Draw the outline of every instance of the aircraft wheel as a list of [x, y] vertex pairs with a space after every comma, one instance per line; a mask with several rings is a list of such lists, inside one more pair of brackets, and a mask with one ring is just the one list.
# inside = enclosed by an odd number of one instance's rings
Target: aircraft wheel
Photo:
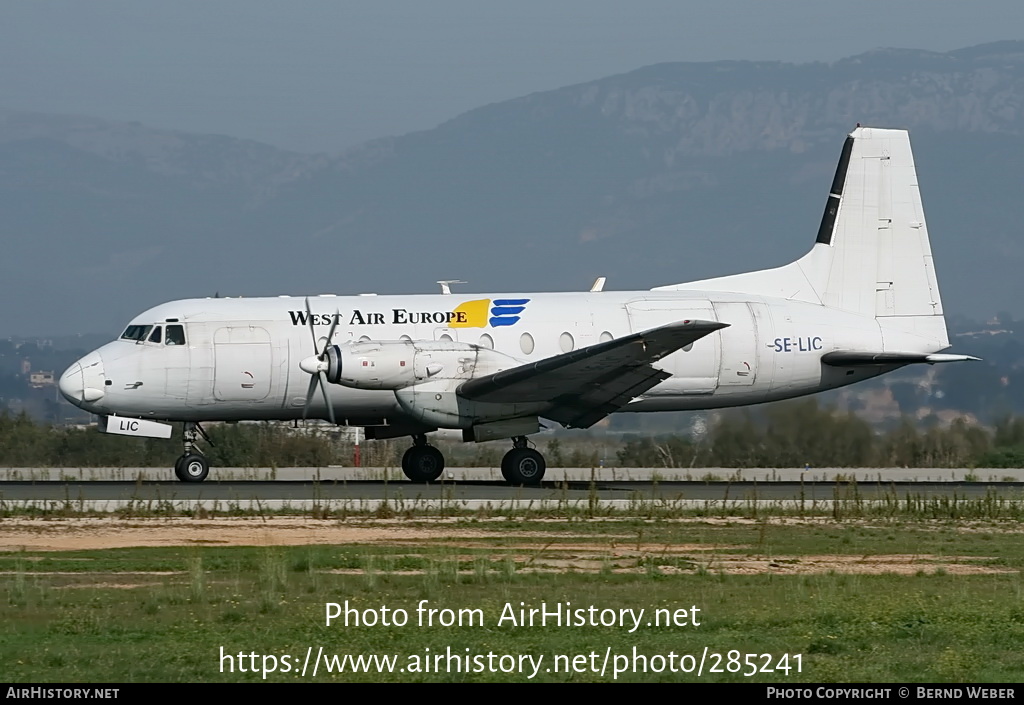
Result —
[[546, 469], [546, 463], [541, 453], [532, 448], [514, 448], [506, 453], [502, 460], [502, 475], [511, 483], [517, 485], [540, 485]]
[[443, 454], [436, 447], [424, 445], [417, 445], [408, 449], [402, 457], [402, 470], [412, 482], [432, 482], [438, 479], [442, 474], [445, 466]]
[[193, 453], [188, 455], [181, 456], [175, 463], [175, 473], [179, 480], [183, 482], [203, 482], [207, 477], [210, 469], [208, 460], [202, 455]]

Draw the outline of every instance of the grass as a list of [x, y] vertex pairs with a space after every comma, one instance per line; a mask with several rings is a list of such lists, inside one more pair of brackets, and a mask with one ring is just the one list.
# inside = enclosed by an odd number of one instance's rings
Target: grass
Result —
[[[450, 649], [457, 654], [529, 654], [546, 658], [534, 681], [609, 681], [613, 674], [590, 671], [548, 672], [556, 656], [620, 655], [639, 656], [722, 654], [721, 673], [636, 672], [631, 661], [617, 680], [804, 682], [1017, 682], [1024, 669], [1024, 553], [1020, 549], [1020, 527], [1001, 521], [903, 519], [899, 521], [776, 520], [761, 518], [670, 521], [633, 517], [605, 520], [464, 519], [420, 522], [426, 528], [450, 527], [448, 536], [398, 544], [225, 547], [207, 546], [0, 554], [0, 657], [11, 682], [67, 682], [260, 681], [263, 666], [278, 665], [266, 681], [295, 681], [305, 653], [397, 655], [404, 665]], [[508, 611], [567, 602], [578, 608], [645, 610], [645, 622], [634, 631], [618, 626], [526, 626], [499, 618]], [[918, 557], [908, 574], [787, 573], [825, 554], [855, 559], [900, 554]], [[525, 681], [528, 674], [495, 672], [337, 673], [321, 665], [316, 681]], [[346, 603], [360, 611], [406, 610], [407, 625], [346, 626], [339, 620], [325, 624], [326, 605]], [[798, 654], [801, 672], [761, 672], [749, 677], [727, 669], [729, 651], [769, 655], [774, 666], [786, 655], [792, 671]], [[422, 602], [437, 610], [480, 610], [483, 626], [418, 626], [416, 608]], [[697, 606], [700, 626], [645, 626], [654, 609], [691, 610]], [[738, 574], [722, 567], [728, 559], [770, 559], [776, 567], [767, 573]], [[257, 673], [239, 671], [238, 653], [259, 653]], [[965, 564], [1004, 570], [999, 574], [963, 575], [956, 569]]]

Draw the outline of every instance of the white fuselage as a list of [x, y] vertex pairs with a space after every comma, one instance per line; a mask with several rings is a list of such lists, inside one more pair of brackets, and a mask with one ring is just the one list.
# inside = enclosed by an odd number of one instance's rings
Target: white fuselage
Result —
[[[509, 368], [684, 319], [719, 321], [729, 325], [668, 356], [655, 365], [673, 375], [628, 404], [622, 411], [694, 410], [744, 405], [788, 398], [843, 386], [894, 369], [894, 365], [838, 369], [821, 363], [821, 356], [829, 351], [907, 349], [906, 341], [884, 338], [876, 319], [810, 303], [746, 294], [679, 290], [671, 291], [585, 292], [486, 295], [320, 296], [309, 299], [317, 337], [327, 336], [334, 318], [338, 318], [331, 345], [358, 341], [449, 340], [486, 347], [508, 356]], [[304, 417], [327, 418], [327, 407], [318, 393], [306, 407], [310, 376], [298, 364], [315, 353], [303, 297], [189, 299], [162, 304], [134, 318], [132, 326], [183, 326], [185, 345], [168, 345], [166, 333], [160, 342], [118, 339], [82, 358], [80, 378], [69, 372], [62, 381], [80, 400], [75, 403], [97, 414], [168, 420], [288, 420]], [[356, 389], [327, 384], [337, 422], [364, 426], [395, 425], [406, 417], [393, 391]]]

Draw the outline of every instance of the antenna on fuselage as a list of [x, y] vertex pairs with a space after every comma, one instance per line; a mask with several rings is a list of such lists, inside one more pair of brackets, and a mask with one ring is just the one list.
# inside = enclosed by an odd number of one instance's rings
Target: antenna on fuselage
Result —
[[447, 295], [453, 294], [451, 290], [450, 285], [455, 284], [462, 284], [468, 282], [461, 280], [440, 280], [436, 282], [441, 286], [441, 293]]

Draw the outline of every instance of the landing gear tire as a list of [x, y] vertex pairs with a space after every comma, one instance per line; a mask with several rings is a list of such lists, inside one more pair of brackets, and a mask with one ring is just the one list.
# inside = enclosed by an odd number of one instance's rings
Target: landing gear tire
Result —
[[413, 482], [432, 482], [437, 480], [442, 474], [445, 466], [443, 454], [436, 447], [425, 445], [414, 445], [405, 452], [402, 459], [402, 469], [406, 476]]
[[546, 463], [541, 453], [531, 448], [513, 448], [503, 456], [501, 467], [502, 476], [509, 482], [515, 485], [540, 485], [546, 469]]
[[175, 463], [175, 474], [182, 482], [202, 482], [208, 476], [210, 467], [207, 459], [203, 456], [199, 454], [194, 453], [181, 456]]

